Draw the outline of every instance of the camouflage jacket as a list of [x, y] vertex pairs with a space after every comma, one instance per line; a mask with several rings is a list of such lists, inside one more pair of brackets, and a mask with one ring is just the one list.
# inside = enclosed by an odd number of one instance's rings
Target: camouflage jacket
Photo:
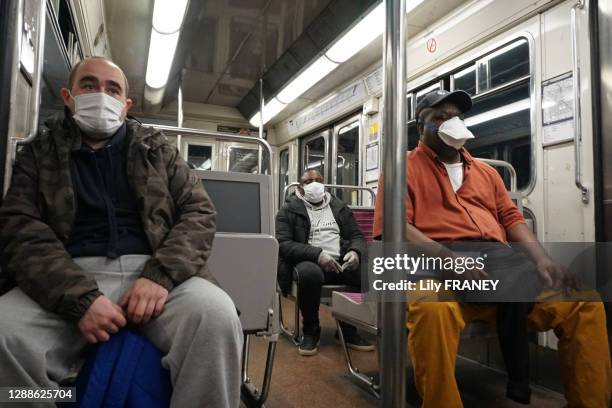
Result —
[[[76, 203], [72, 185], [70, 165], [72, 150], [81, 148], [81, 133], [72, 118], [53, 118], [46, 122], [48, 129], [18, 152], [13, 170], [12, 182], [0, 210], [0, 242], [2, 246], [2, 273], [5, 279], [18, 286], [45, 309], [59, 314], [69, 320], [78, 320], [100, 294], [94, 274], [77, 267], [65, 249], [75, 217]], [[210, 254], [215, 230], [215, 210], [202, 184], [161, 132], [128, 119], [127, 128], [127, 175], [129, 183], [136, 193], [143, 226], [153, 253], [141, 275], [156, 282], [170, 290], [193, 275], [213, 280], [206, 265]]]

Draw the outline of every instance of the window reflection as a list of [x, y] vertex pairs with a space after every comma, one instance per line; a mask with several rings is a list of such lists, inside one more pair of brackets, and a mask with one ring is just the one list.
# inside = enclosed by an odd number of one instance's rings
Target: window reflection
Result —
[[458, 72], [453, 75], [454, 86], [453, 87], [454, 90], [464, 90], [472, 96], [476, 94], [476, 71], [474, 66], [471, 66]]
[[[338, 134], [337, 149], [337, 159], [336, 184], [347, 185], [358, 185], [359, 181], [359, 122], [356, 121], [340, 129]], [[336, 196], [349, 204], [357, 205], [357, 194], [349, 190], [338, 190], [335, 193]]]
[[[492, 158], [507, 161], [515, 167], [518, 179], [518, 189], [524, 189], [529, 183], [531, 168], [531, 130], [529, 90], [529, 81], [525, 82], [475, 100], [473, 107], [466, 115], [465, 123], [476, 137], [468, 141], [466, 147], [474, 157]], [[506, 170], [498, 169], [503, 177], [508, 189], [510, 186], [510, 178]]]
[[208, 145], [187, 144], [187, 161], [194, 169], [201, 170], [212, 170], [212, 146]]
[[252, 174], [258, 173], [259, 149], [230, 147], [229, 150], [229, 171], [231, 172], [254, 173]]
[[440, 85], [437, 81], [436, 83], [426, 87], [421, 90], [417, 92], [416, 96], [417, 104], [416, 104], [418, 107], [418, 104], [426, 94], [434, 90], [436, 90], [440, 89]]
[[305, 145], [305, 159], [304, 161], [305, 165], [304, 170], [318, 170], [325, 179], [325, 139], [322, 137], [318, 137], [309, 141]]
[[479, 79], [479, 92], [499, 86], [525, 76], [529, 75], [529, 46], [526, 39], [521, 39], [506, 46], [486, 56], [482, 59], [478, 61]]
[[279, 162], [279, 199], [282, 199], [283, 193], [285, 188], [289, 183], [289, 150], [285, 149], [280, 152]]

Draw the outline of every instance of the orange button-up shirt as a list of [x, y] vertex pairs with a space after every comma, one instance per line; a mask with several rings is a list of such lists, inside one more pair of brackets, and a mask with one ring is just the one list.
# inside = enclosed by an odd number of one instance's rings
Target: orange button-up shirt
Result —
[[[416, 149], [407, 154], [407, 172], [408, 182], [406, 200], [406, 221], [414, 226], [428, 237], [436, 241], [480, 240], [506, 242], [506, 231], [518, 224], [525, 223], [523, 216], [510, 198], [503, 182], [497, 171], [485, 163], [474, 159], [465, 148], [460, 150], [464, 168], [463, 182], [458, 191], [454, 191], [445, 167], [433, 150], [421, 142]], [[375, 237], [382, 234], [383, 222], [382, 217], [384, 196], [381, 176], [378, 186], [375, 208], [373, 232]]]

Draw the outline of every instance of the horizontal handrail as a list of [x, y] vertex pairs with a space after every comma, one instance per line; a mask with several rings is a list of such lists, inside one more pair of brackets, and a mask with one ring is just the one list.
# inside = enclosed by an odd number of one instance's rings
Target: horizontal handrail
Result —
[[[258, 137], [250, 136], [238, 135], [226, 133], [204, 130], [191, 128], [187, 128], [163, 125], [149, 124], [143, 124], [143, 126], [149, 126], [162, 131], [166, 130], [183, 134], [213, 137], [217, 139], [252, 143], [256, 143], [263, 147], [268, 152], [268, 165], [265, 174], [270, 174], [272, 166], [272, 149], [269, 143], [264, 139]], [[260, 167], [259, 171], [261, 174], [262, 170]]]
[[510, 174], [510, 191], [514, 193], [517, 191], [517, 174], [515, 168], [508, 162], [500, 160], [481, 158], [475, 158], [478, 160], [486, 163], [494, 167], [500, 167], [504, 168], [508, 170]]
[[[325, 187], [330, 188], [343, 189], [357, 191], [367, 191], [371, 196], [373, 202], [375, 201], [376, 195], [373, 189], [369, 187], [360, 186], [344, 185], [328, 184], [324, 184]], [[298, 182], [292, 182], [285, 187], [283, 191], [282, 202], [284, 202], [288, 191], [291, 187], [296, 187], [301, 184]]]

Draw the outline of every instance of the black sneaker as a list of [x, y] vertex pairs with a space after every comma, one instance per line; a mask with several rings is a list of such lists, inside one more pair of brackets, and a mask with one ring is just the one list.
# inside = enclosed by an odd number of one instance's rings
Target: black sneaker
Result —
[[320, 338], [320, 334], [307, 334], [305, 333], [302, 338], [302, 340], [298, 348], [299, 354], [305, 356], [312, 356], [318, 354], [318, 347]]
[[[360, 336], [356, 329], [348, 329], [344, 328], [343, 333], [345, 342], [348, 348], [353, 349], [359, 351], [375, 351], [375, 346]], [[339, 335], [336, 330], [335, 339], [339, 342]]]

